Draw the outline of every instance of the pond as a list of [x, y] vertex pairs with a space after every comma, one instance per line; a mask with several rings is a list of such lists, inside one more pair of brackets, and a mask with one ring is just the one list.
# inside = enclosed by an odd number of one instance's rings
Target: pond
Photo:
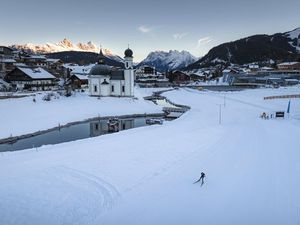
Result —
[[[34, 136], [22, 139], [17, 140], [16, 142], [4, 144], [0, 144], [0, 152], [13, 151], [22, 150], [32, 148], [37, 148], [43, 146], [41, 145], [56, 144], [83, 139], [103, 135], [110, 133], [108, 129], [108, 119], [97, 119], [86, 122], [84, 122], [47, 132]], [[146, 119], [153, 118], [163, 118], [161, 117], [135, 117], [133, 118], [119, 119], [118, 129], [120, 131], [138, 127], [147, 126]]]

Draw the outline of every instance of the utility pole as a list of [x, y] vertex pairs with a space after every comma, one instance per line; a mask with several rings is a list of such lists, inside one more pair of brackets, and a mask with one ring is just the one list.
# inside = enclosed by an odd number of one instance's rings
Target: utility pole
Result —
[[220, 126], [222, 122], [222, 112], [221, 107], [222, 109], [222, 104], [217, 104], [219, 107], [219, 122]]
[[219, 124], [221, 124], [221, 118], [222, 120], [221, 115], [222, 111], [221, 110], [221, 103], [219, 106]]

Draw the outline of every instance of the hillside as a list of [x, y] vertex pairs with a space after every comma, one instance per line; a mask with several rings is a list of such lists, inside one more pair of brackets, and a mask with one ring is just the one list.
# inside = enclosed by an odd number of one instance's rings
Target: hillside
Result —
[[256, 35], [245, 38], [231, 42], [225, 43], [220, 45], [213, 48], [202, 58], [196, 62], [188, 66], [189, 69], [192, 69], [204, 67], [215, 64], [224, 64], [229, 63], [242, 64], [256, 62], [261, 62], [270, 60], [281, 61], [289, 61], [300, 60], [299, 52], [300, 48], [300, 28], [299, 28], [292, 31], [284, 33], [279, 33], [272, 35]]

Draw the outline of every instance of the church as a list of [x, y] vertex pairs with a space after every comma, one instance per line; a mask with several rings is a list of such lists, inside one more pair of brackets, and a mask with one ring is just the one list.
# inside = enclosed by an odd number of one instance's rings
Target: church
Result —
[[125, 97], [134, 97], [134, 80], [133, 57], [133, 51], [129, 48], [125, 50], [124, 65], [125, 69], [120, 68], [111, 66], [105, 64], [105, 57], [100, 49], [100, 57], [99, 61], [96, 65], [91, 68], [88, 81], [89, 85], [89, 92], [90, 96], [104, 97], [108, 96]]

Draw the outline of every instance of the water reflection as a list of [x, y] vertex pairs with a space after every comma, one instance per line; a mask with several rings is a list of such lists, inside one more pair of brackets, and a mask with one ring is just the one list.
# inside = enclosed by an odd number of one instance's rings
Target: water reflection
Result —
[[[43, 145], [56, 144], [66, 142], [98, 136], [108, 134], [108, 119], [100, 120], [94, 120], [89, 122], [85, 122], [73, 125], [52, 131], [32, 137], [22, 139], [10, 144], [0, 144], [0, 152], [10, 151], [14, 151], [32, 148], [37, 148]], [[119, 131], [125, 130], [137, 127], [146, 126], [146, 119], [151, 117], [137, 117], [139, 118], [134, 118], [120, 119], [118, 125]]]

